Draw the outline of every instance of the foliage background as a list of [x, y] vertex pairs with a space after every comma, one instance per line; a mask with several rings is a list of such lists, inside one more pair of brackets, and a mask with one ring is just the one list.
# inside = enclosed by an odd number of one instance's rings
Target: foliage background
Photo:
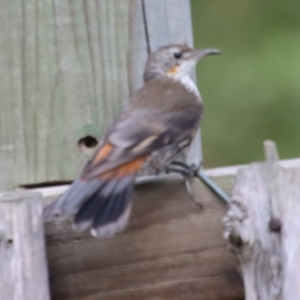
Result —
[[191, 0], [192, 10], [195, 46], [199, 48], [214, 47], [222, 50], [223, 55], [204, 59], [198, 66], [197, 71], [198, 85], [205, 103], [205, 112], [202, 124], [202, 137], [205, 165], [207, 167], [241, 164], [263, 159], [262, 142], [266, 139], [272, 139], [276, 141], [281, 159], [300, 157], [300, 2], [293, 0], [241, 0]]

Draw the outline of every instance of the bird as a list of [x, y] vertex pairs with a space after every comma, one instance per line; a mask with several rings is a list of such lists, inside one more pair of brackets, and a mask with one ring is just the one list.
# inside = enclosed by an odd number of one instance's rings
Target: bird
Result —
[[133, 190], [135, 179], [145, 164], [151, 164], [155, 169], [164, 170], [186, 148], [190, 145], [199, 127], [203, 111], [203, 104], [198, 88], [192, 79], [191, 74], [200, 59], [206, 56], [220, 54], [218, 49], [195, 49], [185, 44], [171, 44], [160, 48], [150, 53], [147, 60], [144, 71], [144, 85], [132, 95], [128, 105], [122, 111], [109, 128], [80, 174], [67, 191], [44, 209], [44, 220], [49, 221], [59, 217], [69, 218], [73, 216], [73, 228], [79, 232], [89, 229], [93, 236], [100, 239], [110, 238], [123, 231], [128, 223], [132, 206], [131, 194]]

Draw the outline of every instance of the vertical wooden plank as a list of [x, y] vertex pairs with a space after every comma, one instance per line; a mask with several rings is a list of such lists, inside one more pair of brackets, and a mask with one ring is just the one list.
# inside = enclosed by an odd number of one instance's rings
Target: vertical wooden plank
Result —
[[[191, 13], [190, 0], [142, 0], [146, 35], [149, 51], [153, 51], [162, 46], [174, 43], [186, 43], [192, 47], [193, 43]], [[186, 155], [186, 160], [188, 164], [192, 164], [199, 165], [202, 160], [202, 153], [200, 131], [200, 129]], [[195, 73], [194, 78], [195, 80]]]
[[144, 82], [143, 77], [144, 67], [148, 56], [149, 48], [148, 41], [147, 43], [146, 33], [143, 0], [130, 0], [129, 37], [130, 41], [128, 51], [128, 64], [129, 84], [129, 88], [131, 94], [141, 88]]
[[99, 138], [129, 97], [127, 65], [129, 2], [113, 0], [97, 1], [86, 1], [30, 0], [21, 2], [17, 0], [1, 0], [0, 22], [3, 28], [0, 40], [0, 82], [1, 99], [0, 104], [0, 189], [5, 189], [24, 184], [74, 179], [87, 156], [77, 149], [77, 141], [82, 137], [89, 135]]
[[46, 300], [50, 299], [49, 295], [48, 276], [42, 217], [42, 197], [37, 193], [26, 193], [22, 192], [0, 197], [0, 259], [1, 263], [0, 272], [0, 291], [1, 299], [20, 300], [30, 300], [34, 299], [41, 300]]
[[148, 37], [150, 49], [152, 51], [164, 45], [172, 43], [186, 43], [190, 45], [193, 45], [190, 5], [190, 0], [143, 0], [144, 5], [145, 19], [147, 26]]

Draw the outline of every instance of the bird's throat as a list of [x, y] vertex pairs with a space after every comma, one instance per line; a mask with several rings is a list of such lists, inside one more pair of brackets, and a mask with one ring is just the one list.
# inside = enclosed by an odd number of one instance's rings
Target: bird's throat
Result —
[[198, 89], [196, 85], [189, 75], [181, 76], [178, 74], [169, 77], [176, 81], [180, 83], [185, 87], [188, 92], [192, 93], [200, 99], [201, 99], [199, 90]]

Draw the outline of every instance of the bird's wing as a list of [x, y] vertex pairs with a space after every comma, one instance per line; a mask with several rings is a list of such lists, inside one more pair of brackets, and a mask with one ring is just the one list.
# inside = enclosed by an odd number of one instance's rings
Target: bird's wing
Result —
[[[159, 107], [134, 108], [131, 110], [126, 110], [114, 124], [108, 132], [102, 143], [84, 169], [82, 173], [82, 178], [87, 180], [107, 175], [109, 171], [118, 168], [120, 173], [123, 169], [118, 167], [124, 165], [127, 169], [131, 167], [133, 171], [137, 168], [140, 168], [147, 156], [152, 152], [160, 149], [166, 146], [178, 143], [192, 137], [198, 126], [202, 109], [202, 106], [196, 103], [185, 109], [176, 109], [164, 110]], [[153, 100], [150, 93], [144, 100], [145, 103]]]
[[[111, 127], [93, 156], [84, 169], [80, 177], [71, 186], [69, 190], [58, 199], [47, 207], [44, 212], [44, 219], [50, 220], [57, 215], [70, 216], [75, 214], [74, 226], [79, 232], [91, 227], [93, 235], [99, 238], [110, 237], [123, 230], [128, 222], [131, 208], [130, 196], [136, 175], [142, 167], [146, 159], [152, 152], [169, 145], [177, 145], [193, 136], [193, 132], [197, 129], [202, 107], [193, 97], [182, 93], [181, 89], [163, 89], [166, 93], [160, 89], [153, 91], [150, 86], [146, 94], [143, 88], [133, 99], [132, 105], [125, 111], [121, 115]], [[175, 95], [180, 101], [174, 101]], [[165, 105], [161, 105], [160, 101], [165, 101]]]

